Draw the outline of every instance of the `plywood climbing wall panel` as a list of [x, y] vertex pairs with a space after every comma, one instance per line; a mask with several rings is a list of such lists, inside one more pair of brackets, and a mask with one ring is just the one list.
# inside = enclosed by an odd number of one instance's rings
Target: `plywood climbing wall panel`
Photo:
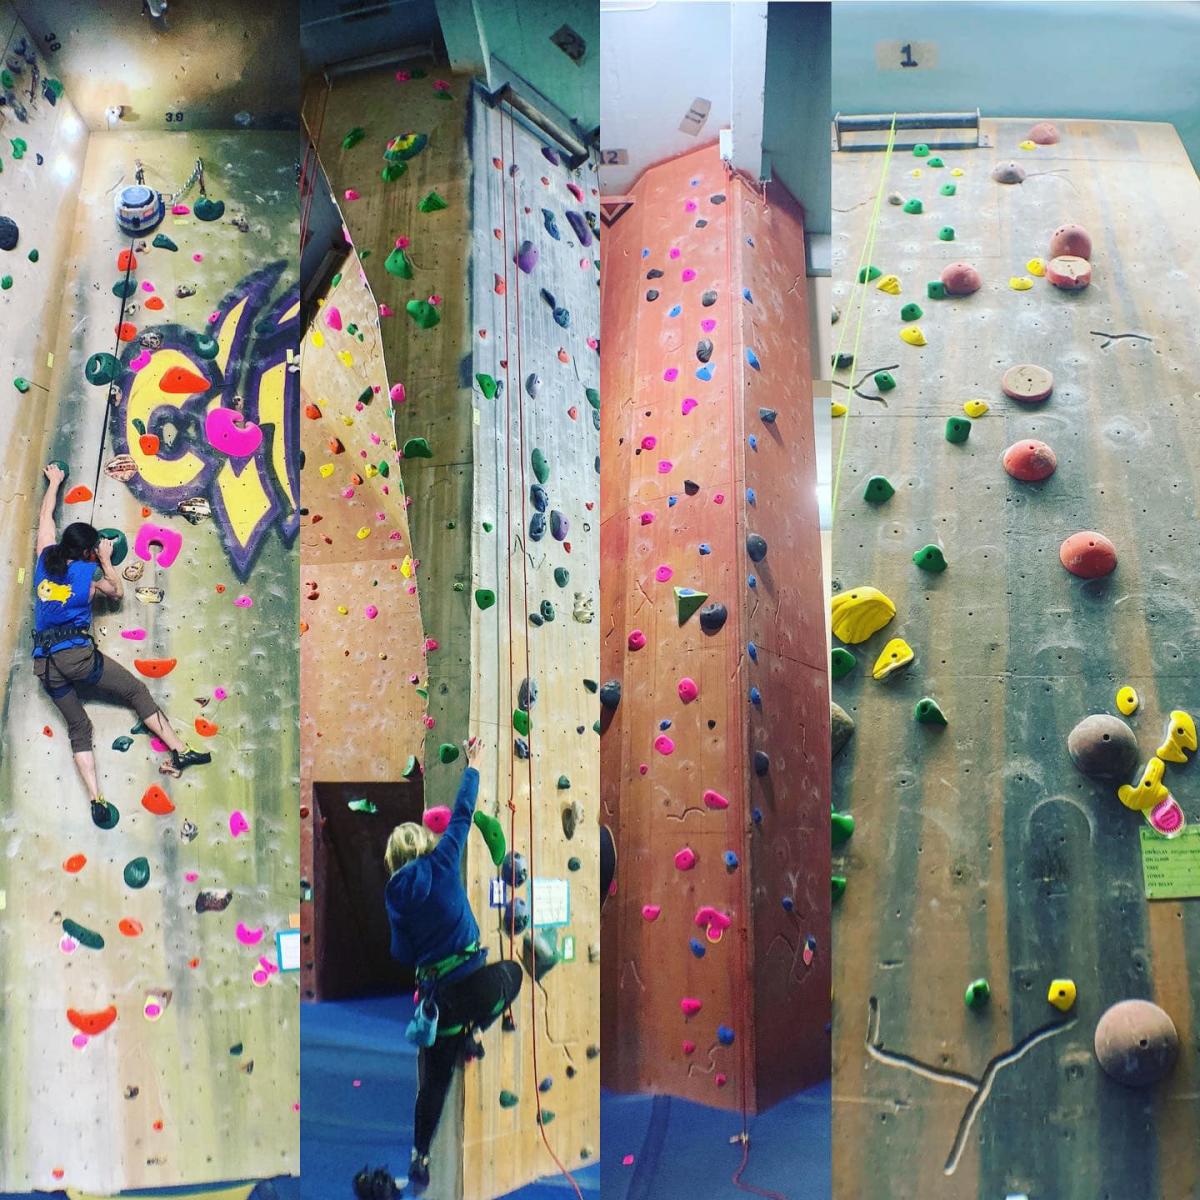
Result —
[[[20, 630], [9, 674], [0, 776], [6, 811], [0, 829], [0, 963], [5, 1015], [0, 1040], [0, 1185], [7, 1190], [52, 1189], [65, 1183], [104, 1191], [280, 1174], [298, 1170], [297, 978], [276, 970], [275, 934], [291, 928], [297, 908], [297, 574], [292, 549], [298, 526], [298, 423], [295, 138], [277, 133], [93, 135], [80, 188], [54, 361], [43, 398], [49, 432], [35, 454], [20, 453], [26, 493], [40, 497], [39, 464], [60, 457], [71, 467], [67, 486], [84, 485], [95, 497], [63, 506], [60, 522], [81, 519], [122, 530], [129, 542], [125, 604], [96, 611], [95, 631], [104, 652], [130, 669], [136, 659], [175, 660], [174, 668], [148, 686], [183, 736], [213, 753], [213, 762], [170, 780], [157, 772], [158, 754], [126, 710], [90, 704], [103, 794], [121, 811], [115, 830], [97, 830], [72, 764], [63, 721], [34, 680], [28, 659], [34, 512], [28, 511], [22, 542], [26, 588], [9, 618]], [[148, 183], [171, 192], [188, 179], [197, 156], [203, 158], [209, 195], [226, 209], [211, 222], [196, 218], [194, 189], [159, 230], [171, 245], [137, 245], [125, 315], [133, 340], [117, 341], [120, 236], [111, 217], [113, 183], [132, 183], [135, 157], [144, 163]], [[262, 437], [233, 458], [205, 431], [210, 410], [235, 406]], [[84, 382], [87, 359], [116, 349], [119, 360], [106, 422], [107, 387]], [[176, 365], [204, 377], [207, 389], [184, 396], [158, 386]], [[140, 803], [152, 783], [164, 787], [174, 811], [156, 817]], [[102, 950], [64, 934], [64, 917], [102, 936]], [[173, 560], [137, 543], [145, 522]], [[72, 1027], [67, 1011], [105, 1014], [96, 1026]], [[148, 869], [147, 885], [127, 884], [131, 862]], [[63, 868], [77, 854], [88, 860], [78, 872]], [[122, 453], [130, 459], [93, 477]]]
[[[618, 847], [618, 890], [605, 924], [604, 1022], [609, 1086], [679, 1095], [714, 1105], [756, 1111], [822, 1073], [827, 965], [803, 957], [809, 934], [820, 944], [828, 921], [824, 887], [824, 657], [820, 638], [819, 557], [807, 353], [786, 343], [804, 323], [802, 223], [784, 196], [770, 209], [738, 180], [727, 179], [714, 146], [650, 169], [634, 187], [634, 206], [612, 228], [604, 285], [605, 358], [604, 513], [603, 678], [621, 687], [621, 701], [607, 716], [603, 742], [604, 819], [613, 825]], [[760, 994], [786, 1007], [788, 1036], [774, 1041], [778, 1017], [755, 1000]], [[768, 538], [765, 564], [752, 563], [746, 545], [750, 533]], [[776, 410], [774, 427], [759, 416], [759, 407]], [[704, 594], [702, 601], [675, 596], [679, 588]], [[816, 618], [785, 610], [807, 603]]]
[[[833, 690], [858, 727], [835, 765], [834, 805], [853, 814], [857, 827], [834, 864], [848, 882], [835, 924], [835, 1170], [839, 1192], [895, 1200], [1023, 1194], [1081, 1200], [1098, 1196], [1190, 1197], [1199, 1187], [1196, 1018], [1200, 984], [1200, 911], [1195, 900], [1145, 901], [1139, 846], [1142, 818], [1074, 769], [1065, 744], [1071, 728], [1088, 713], [1114, 713], [1117, 686], [1134, 685], [1142, 704], [1129, 720], [1144, 763], [1156, 750], [1168, 712], [1197, 708], [1195, 562], [1188, 538], [1200, 464], [1193, 392], [1198, 363], [1193, 326], [1200, 188], [1173, 129], [1160, 125], [1059, 121], [1060, 144], [1022, 151], [1027, 121], [983, 122], [994, 149], [944, 154], [942, 170], [898, 152], [881, 184], [882, 155], [847, 154], [835, 158], [835, 299], [846, 321], [876, 189], [922, 199], [920, 215], [884, 204], [872, 256], [880, 271], [900, 277], [898, 297], [869, 286], [857, 365], [835, 376], [863, 393], [834, 392], [851, 406], [845, 428], [835, 421], [834, 449], [846, 438], [833, 531], [834, 593], [873, 585], [896, 602], [896, 619], [854, 650], [858, 664]], [[1092, 1051], [1095, 1026], [1110, 1004], [1132, 997], [1154, 1000], [1173, 1018], [1182, 1046], [1175, 1072], [1154, 1090], [1127, 1090], [1104, 1075]], [[1091, 231], [1093, 282], [1084, 292], [1061, 292], [1026, 269], [1065, 221]], [[1118, 548], [1116, 573], [1087, 582], [1059, 565], [1059, 543], [1080, 529], [1104, 532]], [[1058, 468], [1044, 483], [1020, 483], [1001, 468], [1005, 447], [1030, 437], [1051, 445]], [[1020, 404], [1001, 392], [1002, 372], [1022, 362], [1051, 370], [1055, 389], [1043, 404]], [[956, 259], [976, 265], [984, 286], [969, 297], [929, 300], [925, 285]], [[869, 677], [874, 659], [893, 636], [915, 649], [915, 663], [885, 683]], [[946, 441], [945, 423], [975, 397], [991, 406], [959, 445]], [[1192, 823], [1200, 818], [1189, 767], [1168, 766], [1167, 782]], [[923, 348], [900, 341], [900, 306], [914, 300], [922, 309]], [[1073, 979], [1079, 999], [1065, 1014], [1046, 1002], [1052, 979]], [[941, 575], [917, 569], [911, 555], [927, 543], [940, 546], [949, 565]], [[914, 722], [914, 705], [932, 696], [949, 720], [945, 729]], [[862, 498], [869, 476], [886, 475], [896, 494], [876, 506]], [[1021, 185], [992, 180], [995, 162], [1016, 158], [1027, 174]], [[991, 1003], [974, 1010], [963, 1003], [967, 984], [983, 977], [990, 983]], [[898, 386], [880, 399], [869, 372], [890, 367]]]

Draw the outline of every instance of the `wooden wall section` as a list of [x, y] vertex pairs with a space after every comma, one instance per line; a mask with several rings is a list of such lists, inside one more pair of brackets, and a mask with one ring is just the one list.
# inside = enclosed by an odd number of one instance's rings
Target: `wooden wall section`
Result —
[[[857, 665], [833, 690], [858, 727], [835, 764], [834, 799], [857, 823], [834, 868], [848, 880], [835, 926], [834, 1176], [838, 1191], [869, 1200], [935, 1200], [1013, 1194], [1079, 1200], [1111, 1195], [1180, 1200], [1200, 1189], [1197, 1014], [1200, 1009], [1200, 901], [1145, 901], [1139, 843], [1143, 819], [1072, 767], [1066, 736], [1086, 714], [1114, 713], [1117, 687], [1134, 685], [1142, 704], [1129, 721], [1146, 762], [1172, 709], [1200, 707], [1194, 539], [1200, 457], [1196, 402], [1195, 280], [1200, 276], [1200, 186], [1173, 129], [1159, 125], [1060, 120], [1060, 144], [1022, 151], [1028, 121], [984, 121], [991, 149], [942, 153], [942, 171], [898, 151], [881, 183], [882, 154], [835, 155], [835, 298], [847, 322], [876, 189], [923, 200], [921, 215], [883, 204], [872, 260], [901, 281], [898, 297], [869, 286], [857, 366], [835, 376], [845, 384], [891, 364], [898, 386], [879, 402], [870, 379], [848, 399], [844, 454], [834, 527], [835, 591], [874, 585], [896, 602], [895, 620], [856, 647]], [[1127, 998], [1153, 999], [1174, 1019], [1183, 1049], [1173, 1074], [1156, 1089], [1128, 1091], [1103, 1074], [1092, 1051], [1095, 1026], [1109, 1005]], [[1093, 282], [1084, 292], [1064, 293], [1026, 271], [1062, 222], [1080, 222], [1093, 236]], [[1119, 563], [1109, 578], [1084, 582], [1059, 565], [1059, 543], [1078, 530], [1100, 530], [1116, 543]], [[1057, 454], [1057, 471], [1042, 484], [1018, 483], [1001, 468], [1003, 450], [1026, 437], [1046, 441]], [[1002, 372], [1025, 361], [1048, 367], [1056, 383], [1045, 403], [1025, 406], [1002, 394]], [[976, 265], [984, 284], [973, 296], [928, 300], [925, 285], [956, 259]], [[869, 675], [876, 656], [889, 638], [904, 637], [916, 652], [913, 666], [885, 683]], [[1169, 766], [1166, 780], [1192, 823], [1200, 819], [1192, 767]], [[990, 406], [961, 445], [947, 442], [944, 425], [976, 397]], [[900, 305], [919, 303], [926, 347], [902, 343]], [[928, 542], [942, 546], [949, 567], [940, 575], [918, 570], [910, 556]], [[1046, 1001], [1051, 980], [1073, 978], [1079, 999], [1066, 1014]], [[914, 722], [914, 704], [933, 696], [949, 720], [942, 729]], [[868, 477], [888, 476], [896, 494], [881, 506], [863, 500]], [[1016, 158], [1028, 174], [1019, 186], [992, 181], [993, 165]], [[989, 980], [991, 1004], [974, 1011], [963, 1003], [969, 981]], [[1009, 278], [1029, 276], [1032, 289], [1011, 290]]]
[[[635, 186], [633, 207], [611, 228], [604, 269], [603, 317], [605, 329], [603, 446], [603, 678], [621, 684], [622, 698], [603, 733], [603, 809], [618, 844], [618, 889], [605, 918], [604, 992], [605, 1084], [618, 1090], [661, 1092], [752, 1113], [828, 1073], [827, 697], [808, 351], [797, 339], [807, 329], [801, 214], [784, 194], [762, 196], [726, 175], [714, 146], [651, 168]], [[728, 610], [723, 629], [705, 634], [698, 614], [678, 621], [674, 588], [693, 588]], [[730, 923], [718, 942], [696, 920], [706, 905]], [[747, 535], [765, 537], [768, 557], [757, 565], [748, 556]], [[698, 686], [698, 698], [686, 702], [677, 689], [685, 678]], [[680, 870], [675, 855], [694, 853], [696, 865]], [[757, 752], [768, 756], [764, 775], [751, 765]], [[713, 343], [707, 363], [700, 356], [701, 340]], [[684, 1001], [701, 1003], [698, 1013], [684, 1014]]]
[[[447, 1196], [495, 1197], [556, 1168], [583, 1163], [598, 1153], [598, 902], [596, 876], [599, 793], [595, 687], [598, 674], [598, 429], [598, 245], [583, 213], [598, 213], [591, 163], [575, 172], [543, 153], [545, 143], [506, 109], [489, 110], [465, 79], [432, 62], [412, 65], [403, 81], [386, 72], [344, 78], [308, 111], [324, 114], [319, 149], [336, 196], [359, 193], [342, 207], [374, 296], [396, 314], [380, 321], [387, 376], [405, 389], [395, 420], [427, 649], [423, 676], [429, 691], [424, 787], [427, 806], [452, 803], [463, 763], [440, 763], [437, 750], [474, 732], [485, 740], [479, 808], [502, 819], [510, 844], [524, 856], [531, 875], [569, 894], [569, 921], [543, 930], [565, 957], [536, 985], [527, 973], [513, 1031], [488, 1034], [488, 1055], [455, 1084], [434, 1147], [434, 1184]], [[523, 938], [501, 934], [501, 909], [489, 906], [496, 869], [475, 833], [468, 842], [466, 881], [492, 960], [523, 953]], [[394, 183], [379, 179], [387, 139], [409, 131], [428, 134], [428, 144]], [[545, 456], [548, 523], [557, 531], [531, 540], [535, 474]], [[526, 759], [513, 720], [526, 678], [537, 685]], [[401, 236], [415, 271], [412, 281], [389, 274], [383, 263]], [[439, 322], [425, 329], [406, 311], [407, 302], [433, 298]], [[537, 250], [529, 273], [515, 262], [525, 241]], [[536, 926], [556, 915], [545, 898], [531, 913]], [[447, 206], [425, 212], [418, 206], [433, 191]], [[342, 138], [355, 125], [367, 136], [346, 150]], [[564, 809], [579, 817], [571, 838], [565, 837]], [[496, 603], [485, 607], [475, 599], [479, 589], [495, 592]], [[425, 438], [431, 457], [414, 456], [414, 438]], [[567, 222], [567, 210], [578, 213], [586, 238]], [[501, 1107], [501, 1091], [517, 1094], [518, 1105]]]

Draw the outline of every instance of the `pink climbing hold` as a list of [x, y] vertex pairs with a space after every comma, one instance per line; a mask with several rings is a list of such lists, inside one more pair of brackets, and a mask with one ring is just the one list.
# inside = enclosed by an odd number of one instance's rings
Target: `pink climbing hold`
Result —
[[[182, 535], [175, 530], [149, 522], [144, 522], [136, 535], [134, 549], [135, 555], [144, 560], [154, 560], [161, 568], [169, 568], [175, 561], [182, 547], [183, 542]], [[154, 551], [156, 545], [159, 549], [156, 556]]]
[[646, 511], [640, 514], [640, 521], [641, 525], [646, 526], [654, 522], [654, 515], [650, 512]]
[[625, 1154], [622, 1159], [622, 1166], [631, 1166], [634, 1162], [634, 1155], [630, 1154]]
[[131, 371], [136, 373], [148, 366], [151, 360], [151, 355], [149, 349], [144, 349], [130, 362], [129, 366]]
[[228, 696], [228, 691], [223, 687], [219, 686], [214, 689], [213, 694], [214, 698], [219, 701], [225, 700]]
[[373, 620], [377, 618], [379, 614], [379, 609], [374, 605], [367, 605], [364, 610], [364, 613], [367, 619]]
[[681, 273], [681, 278], [683, 282], [692, 282], [696, 277], [696, 273], [694, 269], [688, 268]]
[[716, 493], [713, 498], [713, 502], [718, 505], [723, 504], [725, 498], [723, 493]]
[[702, 331], [708, 333], [712, 332], [717, 327], [717, 320], [712, 318], [709, 318], [702, 320], [701, 325]]
[[628, 646], [631, 651], [636, 651], [645, 647], [647, 640], [643, 631], [635, 629], [628, 636]]
[[697, 211], [698, 206], [695, 200], [689, 199], [685, 204], [685, 211], [690, 213]]
[[694, 1016], [702, 1009], [702, 1002], [697, 998], [683, 997], [680, 1002], [680, 1007], [685, 1016]]
[[389, 317], [395, 315], [393, 309], [385, 303], [381, 303], [378, 310], [380, 317]]
[[719, 942], [725, 930], [731, 926], [732, 920], [728, 915], [710, 906], [704, 906], [698, 910], [694, 918], [694, 923], [698, 926], [705, 929], [708, 939], [712, 942]]
[[726, 1074], [718, 1072], [715, 1076], [715, 1083], [718, 1088], [723, 1088], [727, 1082], [727, 1078]]
[[655, 577], [658, 582], [667, 582], [673, 577], [673, 569], [668, 565], [664, 564], [655, 569]]
[[664, 371], [663, 376], [664, 381], [669, 382], [674, 382], [678, 377], [679, 373], [678, 368], [670, 367]]
[[176, 216], [184, 216], [189, 214], [190, 210], [189, 206], [182, 204], [174, 204], [171, 209], [172, 214]]
[[406, 402], [406, 392], [403, 383], [397, 383], [392, 385], [389, 394], [390, 399], [393, 404], [398, 404]]
[[645, 435], [641, 442], [641, 448], [645, 450], [650, 450], [654, 449], [657, 443], [657, 438], [652, 435]]
[[698, 406], [698, 401], [692, 397], [685, 397], [681, 403], [681, 411], [682, 415], [686, 416]]
[[694, 1053], [696, 1049], [696, 1044], [689, 1040], [682, 1041], [682, 1050], [685, 1055], [690, 1055]]
[[687, 871], [691, 870], [695, 867], [697, 860], [697, 856], [693, 850], [687, 846], [675, 853], [674, 862], [676, 868], [681, 871]]
[[253, 607], [254, 601], [248, 594], [242, 594], [237, 597], [234, 602], [235, 606], [242, 608], [248, 608]]
[[642, 908], [642, 916], [646, 921], [651, 922], [655, 921], [661, 912], [661, 907], [657, 905], [644, 905]]
[[706, 789], [703, 795], [703, 801], [706, 807], [716, 810], [723, 810], [729, 808], [729, 803], [728, 799], [718, 792], [712, 789]]
[[422, 820], [426, 827], [439, 836], [444, 833], [448, 826], [451, 818], [451, 810], [446, 806], [438, 806], [427, 809], [424, 813]]
[[673, 740], [668, 736], [664, 734], [660, 734], [653, 742], [654, 749], [664, 756], [669, 756], [674, 752], [675, 746]]
[[666, 474], [671, 472], [673, 468], [673, 463], [669, 460], [660, 460], [657, 469], [659, 474]]
[[205, 435], [209, 443], [215, 448], [234, 458], [244, 458], [252, 456], [259, 448], [263, 440], [262, 429], [256, 424], [245, 420], [242, 414], [235, 409], [224, 407], [210, 409], [205, 420]]
[[121, 635], [124, 639], [139, 641], [144, 640], [147, 635], [147, 631], [143, 628], [136, 628], [121, 631]]
[[695, 681], [689, 677], [683, 677], [679, 682], [677, 686], [678, 695], [683, 703], [689, 703], [693, 701], [698, 697], [699, 689]]
[[234, 810], [230, 815], [228, 824], [230, 829], [231, 835], [235, 838], [245, 833], [249, 832], [250, 827], [247, 817], [239, 810]]
[[681, 252], [679, 248], [675, 247], [669, 251], [669, 256], [671, 260], [676, 260], [681, 257]]
[[264, 935], [264, 928], [252, 929], [240, 921], [236, 927], [236, 933], [237, 939], [241, 944], [249, 946], [258, 944], [262, 939]]
[[344, 199], [347, 201], [355, 201], [360, 198], [360, 194], [355, 189], [347, 188], [344, 193]]
[[326, 310], [325, 317], [326, 326], [334, 330], [340, 331], [343, 327], [340, 311], [336, 306], [331, 306]]

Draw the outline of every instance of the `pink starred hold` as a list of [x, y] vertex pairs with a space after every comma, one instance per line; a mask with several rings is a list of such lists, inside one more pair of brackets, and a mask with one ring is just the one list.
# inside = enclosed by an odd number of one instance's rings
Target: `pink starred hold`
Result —
[[673, 570], [669, 565], [663, 564], [656, 568], [655, 575], [656, 582], [667, 582], [673, 577]]
[[717, 810], [723, 810], [729, 808], [729, 803], [728, 799], [718, 792], [709, 788], [703, 794], [703, 801], [706, 807]]
[[676, 868], [681, 871], [690, 871], [695, 867], [697, 860], [697, 855], [688, 846], [675, 853], [674, 862]]
[[406, 236], [400, 236], [396, 238], [395, 243], [396, 248], [401, 249], [407, 249], [411, 244], [410, 239]]
[[269, 981], [269, 975], [266, 970], [259, 968], [254, 971], [251, 977], [254, 985], [261, 988], [266, 986]]
[[432, 730], [436, 724], [436, 720], [431, 716], [427, 715], [421, 719], [426, 728]]
[[675, 745], [672, 739], [665, 734], [661, 734], [655, 738], [653, 745], [654, 749], [664, 756], [668, 756], [674, 752]]
[[450, 84], [444, 80], [435, 80], [432, 85], [435, 91], [448, 92], [450, 89]]
[[659, 474], [666, 474], [671, 472], [673, 468], [673, 463], [669, 460], [660, 460], [657, 466], [657, 470]]
[[674, 246], [669, 252], [670, 259], [675, 260], [679, 259], [681, 255], [680, 249]]
[[657, 444], [657, 438], [653, 435], [645, 435], [641, 441], [641, 448], [648, 451], [654, 449]]
[[686, 704], [691, 702], [698, 698], [699, 690], [698, 686], [694, 680], [689, 677], [682, 677], [677, 686], [677, 692], [682, 702]]
[[643, 919], [649, 922], [655, 921], [661, 912], [661, 907], [657, 905], [644, 905], [641, 911]]
[[685, 397], [681, 404], [681, 415], [686, 416], [698, 406], [698, 401], [692, 397]]
[[682, 270], [681, 279], [684, 283], [693, 281], [696, 277], [696, 273], [694, 269], [689, 268]]
[[650, 511], [646, 511], [640, 514], [640, 524], [643, 526], [647, 526], [654, 522], [654, 516]]
[[646, 644], [647, 640], [643, 631], [635, 629], [628, 636], [628, 646], [631, 651], [636, 651], [642, 649]]
[[237, 597], [234, 602], [237, 607], [244, 608], [248, 608], [253, 607], [254, 601], [248, 594], [242, 594]]
[[678, 377], [679, 372], [678, 368], [670, 367], [665, 370], [663, 374], [664, 381], [669, 382], [674, 382]]
[[577, 184], [568, 181], [565, 186], [579, 202], [583, 202], [584, 198], [582, 190]]
[[355, 190], [351, 188], [347, 188], [344, 192], [344, 199], [347, 201], [355, 201], [360, 199], [360, 194]]
[[372, 620], [376, 619], [380, 613], [376, 605], [369, 605], [364, 608], [364, 613], [367, 619]]
[[231, 835], [235, 838], [249, 831], [250, 827], [248, 820], [244, 814], [239, 810], [235, 810], [230, 814], [228, 823]]
[[342, 498], [349, 499], [353, 497], [355, 493], [355, 489], [350, 485], [342, 490], [341, 494]]
[[688, 997], [683, 997], [680, 1002], [680, 1008], [684, 1015], [688, 1017], [696, 1015], [702, 1008], [702, 1003], [699, 999]]
[[425, 810], [422, 820], [425, 826], [433, 833], [439, 835], [443, 834], [448, 827], [451, 817], [451, 810], [445, 806], [437, 806]]

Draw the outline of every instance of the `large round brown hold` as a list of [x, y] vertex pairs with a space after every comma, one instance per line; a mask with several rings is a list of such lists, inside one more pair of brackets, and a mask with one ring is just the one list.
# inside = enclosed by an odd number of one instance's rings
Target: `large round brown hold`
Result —
[[1076, 256], [1090, 261], [1092, 255], [1092, 240], [1086, 230], [1078, 224], [1069, 223], [1058, 227], [1051, 235], [1048, 256], [1052, 258], [1065, 255]]
[[1128, 781], [1138, 765], [1139, 751], [1135, 735], [1125, 722], [1109, 714], [1094, 714], [1085, 718], [1076, 725], [1068, 736], [1067, 745], [1073, 764], [1082, 774], [1095, 779]]
[[1002, 389], [1006, 395], [1013, 399], [1027, 403], [1034, 403], [1042, 401], [1049, 397], [1053, 389], [1053, 375], [1048, 369], [1032, 364], [1019, 364], [1006, 371], [1002, 378]]
[[831, 756], [836, 757], [849, 741], [855, 730], [855, 723], [852, 717], [835, 702], [831, 702]]
[[1030, 439], [1018, 442], [1009, 447], [1004, 453], [1002, 461], [1005, 471], [1012, 477], [1023, 482], [1035, 482], [1044, 480], [1054, 473], [1057, 463], [1056, 456], [1052, 448], [1045, 443], [1037, 440]]
[[1091, 266], [1084, 258], [1063, 255], [1052, 259], [1046, 266], [1046, 277], [1051, 284], [1063, 290], [1082, 290], [1091, 283]]
[[992, 169], [991, 176], [994, 181], [1004, 184], [1018, 184], [1024, 181], [1026, 174], [1020, 164], [1014, 161], [1000, 162]]
[[953, 295], [968, 295], [978, 291], [982, 284], [982, 280], [979, 271], [973, 266], [963, 262], [956, 262], [947, 266], [941, 273], [941, 281], [947, 293]]
[[1117, 553], [1114, 544], [1105, 536], [1094, 531], [1082, 531], [1067, 538], [1060, 547], [1060, 561], [1071, 574], [1087, 579], [1099, 578], [1110, 574], [1117, 566]]
[[1039, 122], [1032, 127], [1027, 135], [1029, 140], [1041, 145], [1050, 145], [1057, 144], [1060, 139], [1059, 134], [1053, 123], [1047, 122]]
[[1094, 1039], [1095, 1053], [1102, 1068], [1109, 1077], [1127, 1087], [1142, 1088], [1155, 1084], [1170, 1075], [1178, 1056], [1179, 1042], [1177, 1030], [1170, 1016], [1159, 1006], [1144, 1000], [1126, 1000], [1113, 1005], [1103, 1014], [1096, 1027]]

